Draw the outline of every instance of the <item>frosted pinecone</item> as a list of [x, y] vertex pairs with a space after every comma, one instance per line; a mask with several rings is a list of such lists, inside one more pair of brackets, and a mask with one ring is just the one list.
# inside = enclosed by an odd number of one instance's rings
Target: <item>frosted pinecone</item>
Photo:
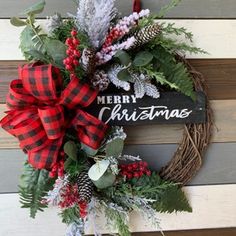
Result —
[[93, 74], [95, 66], [95, 54], [94, 50], [89, 48], [85, 48], [82, 53], [81, 60], [81, 64], [84, 70], [89, 74]]
[[161, 31], [161, 29], [160, 25], [156, 23], [156, 24], [149, 25], [142, 29], [136, 32], [135, 33], [134, 35], [135, 41], [132, 47], [133, 48], [135, 48], [141, 46], [146, 43], [147, 43], [159, 35]]
[[81, 201], [85, 201], [85, 202], [89, 203], [92, 197], [93, 189], [94, 186], [91, 180], [88, 175], [88, 173], [84, 171], [79, 174], [77, 182], [78, 188], [79, 197]]
[[96, 71], [96, 73], [95, 73], [93, 78], [91, 82], [92, 82], [93, 86], [98, 88], [100, 90], [98, 91], [103, 91], [107, 89], [109, 85], [110, 81], [107, 74], [104, 71], [100, 70], [101, 71]]

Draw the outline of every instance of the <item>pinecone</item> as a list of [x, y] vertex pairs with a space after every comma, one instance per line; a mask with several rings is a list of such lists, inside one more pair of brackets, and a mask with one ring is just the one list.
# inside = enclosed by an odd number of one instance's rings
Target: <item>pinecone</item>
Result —
[[79, 174], [77, 182], [78, 187], [78, 191], [80, 199], [80, 200], [88, 203], [91, 200], [93, 191], [93, 186], [94, 186], [88, 175], [88, 173], [84, 171]]
[[133, 45], [132, 48], [135, 48], [141, 46], [146, 43], [147, 43], [156, 37], [161, 32], [161, 28], [159, 24], [153, 24], [148, 26], [147, 26], [144, 28], [136, 32], [135, 32], [134, 36], [136, 40]]
[[100, 71], [96, 71], [94, 75], [92, 80], [91, 81], [94, 87], [96, 87], [100, 90], [98, 91], [103, 91], [107, 89], [109, 85], [110, 81], [107, 74], [103, 71], [102, 70]]
[[85, 48], [83, 51], [81, 58], [81, 64], [83, 68], [87, 73], [89, 76], [89, 77], [94, 74], [95, 68], [95, 53], [93, 49]]

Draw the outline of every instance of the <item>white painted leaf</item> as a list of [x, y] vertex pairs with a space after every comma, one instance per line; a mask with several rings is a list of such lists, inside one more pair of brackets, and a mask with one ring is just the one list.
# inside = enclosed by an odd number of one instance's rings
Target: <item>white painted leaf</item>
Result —
[[110, 164], [109, 160], [103, 160], [99, 161], [90, 168], [88, 172], [88, 175], [91, 180], [96, 181], [100, 179], [104, 174], [108, 168]]

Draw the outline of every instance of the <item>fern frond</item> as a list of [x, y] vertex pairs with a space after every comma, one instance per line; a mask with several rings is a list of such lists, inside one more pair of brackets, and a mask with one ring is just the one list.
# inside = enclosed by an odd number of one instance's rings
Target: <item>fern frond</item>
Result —
[[30, 164], [26, 163], [25, 163], [22, 175], [21, 175], [19, 187], [20, 203], [22, 204], [22, 208], [30, 208], [30, 216], [34, 219], [37, 212], [38, 211], [44, 211], [42, 210], [47, 206], [41, 202], [43, 198], [52, 187], [53, 185], [53, 181], [48, 175], [48, 171], [44, 170], [37, 170], [33, 168]]
[[[167, 84], [168, 85], [172, 88], [192, 98], [193, 99], [195, 99], [195, 95], [193, 86], [193, 82], [187, 69], [183, 63], [179, 62], [175, 59], [175, 55], [169, 52], [162, 47], [158, 46], [152, 51], [156, 61], [155, 60], [153, 70], [149, 70], [145, 69], [148, 74], [156, 79], [163, 84]], [[165, 77], [166, 78], [161, 78], [161, 75]]]

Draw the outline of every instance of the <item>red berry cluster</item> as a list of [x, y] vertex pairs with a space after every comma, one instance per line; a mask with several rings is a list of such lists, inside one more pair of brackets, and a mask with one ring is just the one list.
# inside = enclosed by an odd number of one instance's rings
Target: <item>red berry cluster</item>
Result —
[[49, 173], [49, 177], [54, 178], [57, 176], [62, 177], [64, 176], [64, 161], [62, 160], [54, 164], [50, 172]]
[[77, 204], [78, 200], [78, 189], [77, 184], [71, 185], [70, 183], [63, 188], [63, 193], [61, 195], [61, 200], [58, 205], [59, 205], [59, 207], [63, 209], [66, 208], [72, 207], [73, 205]]
[[102, 47], [105, 48], [109, 47], [110, 46], [111, 46], [114, 41], [122, 36], [123, 36], [123, 31], [117, 28], [113, 28], [107, 36], [104, 43]]
[[88, 204], [84, 201], [82, 202], [80, 202], [78, 203], [80, 215], [81, 218], [85, 218], [86, 217], [88, 213], [87, 210]]
[[80, 42], [78, 38], [77, 37], [77, 32], [76, 30], [72, 30], [71, 32], [71, 36], [73, 37], [67, 38], [65, 43], [68, 47], [67, 51], [66, 49], [67, 59], [66, 57], [63, 61], [64, 66], [65, 65], [66, 70], [68, 70], [71, 74], [72, 79], [74, 76], [75, 78], [75, 67], [79, 65], [79, 60], [78, 60], [81, 55], [80, 51], [77, 49], [80, 44]]
[[133, 162], [135, 163], [121, 165], [119, 166], [121, 171], [120, 170], [120, 174], [128, 179], [137, 178], [139, 178], [143, 176], [143, 175], [147, 175], [149, 176], [151, 175], [151, 171], [148, 169], [148, 165], [147, 162], [139, 161], [141, 162]]

